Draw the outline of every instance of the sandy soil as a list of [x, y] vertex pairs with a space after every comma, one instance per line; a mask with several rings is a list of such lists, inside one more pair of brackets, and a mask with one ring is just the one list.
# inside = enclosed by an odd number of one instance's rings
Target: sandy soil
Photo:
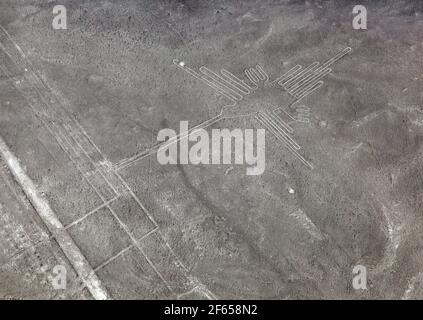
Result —
[[[423, 298], [419, 283], [423, 280], [422, 198], [423, 70], [423, 7], [421, 1], [363, 1], [368, 10], [368, 30], [352, 29], [352, 1], [62, 1], [68, 12], [68, 30], [54, 30], [51, 26], [53, 1], [0, 1], [0, 24], [8, 33], [0, 32], [0, 134], [33, 180], [113, 298], [195, 298], [290, 299], [333, 298], [360, 299]], [[213, 70], [226, 69], [239, 76], [247, 69], [260, 64], [273, 80], [298, 64], [304, 66], [328, 60], [345, 48], [352, 48], [352, 52], [335, 63], [320, 88], [290, 108], [282, 97], [284, 88], [264, 90], [260, 96], [251, 97], [257, 104], [277, 104], [297, 120], [299, 104], [309, 107], [308, 122], [293, 121], [293, 138], [301, 147], [301, 155], [314, 166], [312, 171], [270, 134], [266, 134], [266, 171], [260, 176], [245, 176], [245, 166], [219, 165], [160, 165], [154, 156], [128, 161], [154, 144], [160, 128], [179, 128], [180, 120], [188, 120], [192, 126], [217, 115], [228, 100], [172, 62], [175, 58], [196, 70], [203, 65]], [[67, 261], [25, 197], [2, 166], [0, 186], [0, 297], [25, 298], [89, 298], [89, 293], [73, 288], [57, 294], [44, 278], [57, 260]], [[206, 130], [221, 128], [261, 128], [254, 116], [222, 120]], [[356, 290], [352, 288], [353, 268], [360, 264], [368, 269], [368, 290]], [[34, 265], [37, 250], [47, 265]], [[24, 229], [29, 238], [21, 239], [19, 232]]]

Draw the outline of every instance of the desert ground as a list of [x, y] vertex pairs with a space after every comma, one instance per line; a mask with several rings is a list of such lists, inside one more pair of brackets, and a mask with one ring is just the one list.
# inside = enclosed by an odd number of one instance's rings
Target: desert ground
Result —
[[[422, 1], [366, 1], [174, 0], [97, 0], [0, 0], [0, 299], [423, 299], [423, 5]], [[266, 168], [261, 175], [246, 175], [246, 164], [160, 164], [155, 154], [158, 132], [165, 128], [179, 130], [181, 120], [194, 126], [224, 115], [205, 129], [266, 129]], [[245, 95], [204, 80], [205, 72], [229, 71], [245, 89]], [[290, 70], [318, 67], [324, 73], [310, 87], [287, 76]], [[353, 29], [353, 7], [359, 3], [367, 8], [367, 29]], [[53, 7], [58, 4], [66, 7], [67, 29], [53, 28]], [[367, 268], [366, 289], [353, 288], [354, 267], [359, 265]], [[66, 269], [65, 287], [57, 288], [54, 284], [58, 264]], [[252, 69], [266, 76], [250, 78]]]

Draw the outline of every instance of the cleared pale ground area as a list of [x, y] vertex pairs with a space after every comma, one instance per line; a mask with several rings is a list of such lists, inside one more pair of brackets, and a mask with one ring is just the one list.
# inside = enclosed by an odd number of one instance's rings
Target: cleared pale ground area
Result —
[[[351, 299], [422, 298], [423, 264], [423, 202], [422, 145], [423, 123], [423, 7], [420, 1], [363, 1], [368, 10], [368, 30], [352, 29], [352, 1], [60, 1], [67, 8], [68, 30], [52, 29], [54, 1], [0, 0], [0, 135], [9, 152], [20, 161], [13, 167], [2, 149], [0, 168], [0, 298], [92, 299], [102, 297], [132, 299], [283, 299], [340, 298]], [[329, 72], [315, 81], [325, 81], [313, 93], [300, 83], [277, 82], [265, 87], [257, 77], [257, 89], [238, 99], [228, 112], [234, 117], [218, 121], [205, 130], [224, 128], [266, 128], [266, 169], [262, 175], [248, 176], [243, 165], [159, 165], [156, 156], [142, 156], [155, 142], [161, 128], [179, 128], [179, 120], [189, 120], [191, 127], [216, 116], [224, 106], [232, 103], [228, 91], [220, 92], [195, 76], [208, 69], [218, 73], [222, 68], [254, 87], [244, 70], [260, 66], [272, 82], [299, 64], [305, 69], [316, 61], [322, 64], [335, 56]], [[357, 264], [367, 267], [367, 290], [354, 290], [352, 270]], [[54, 289], [52, 279], [56, 265], [64, 265], [67, 271], [67, 289]], [[259, 106], [260, 116], [237, 117], [252, 106]], [[279, 108], [272, 116], [269, 105]], [[51, 223], [52, 212], [58, 221]], [[288, 144], [285, 133], [293, 140]]]

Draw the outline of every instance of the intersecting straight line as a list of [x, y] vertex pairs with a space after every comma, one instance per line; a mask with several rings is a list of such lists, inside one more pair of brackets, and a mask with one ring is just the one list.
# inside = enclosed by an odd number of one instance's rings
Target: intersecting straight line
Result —
[[[30, 61], [26, 57], [23, 52], [20, 48], [10, 37], [6, 30], [0, 25], [4, 32], [9, 36], [9, 40], [13, 43], [18, 50], [18, 52], [22, 55], [24, 62], [26, 62], [31, 72], [23, 73], [23, 78], [25, 81], [25, 73], [28, 77], [32, 76], [35, 82], [41, 84], [51, 95], [51, 97], [57, 101], [62, 111], [71, 122], [79, 124], [74, 118], [70, 116], [65, 108], [63, 108], [62, 104], [53, 93], [51, 88], [43, 81], [34, 69]], [[98, 165], [96, 164], [76, 139], [78, 132], [74, 133], [74, 131], [67, 121], [63, 121], [63, 129], [68, 132], [63, 133], [63, 137], [66, 139], [72, 138], [88, 159], [95, 168], [99, 169]], [[39, 97], [46, 106], [51, 108], [55, 111], [52, 107], [50, 102], [47, 101], [44, 95], [37, 86], [28, 79], [29, 83], [38, 95]], [[117, 196], [119, 194], [115, 188], [105, 176], [102, 168], [100, 168], [99, 173], [114, 192]], [[0, 44], [2, 49], [15, 65], [16, 63], [11, 55], [1, 43]], [[14, 88], [18, 89], [30, 105], [32, 105], [28, 100], [23, 92], [14, 84]], [[91, 143], [104, 159], [105, 157], [98, 148], [98, 147], [89, 140]], [[10, 74], [6, 67], [2, 67], [2, 69], [6, 74]], [[82, 129], [82, 136], [88, 137], [88, 134]], [[68, 141], [71, 148], [78, 154], [76, 150], [72, 146], [72, 144]], [[44, 116], [48, 118], [48, 116], [43, 109]], [[35, 108], [33, 108], [35, 113], [38, 114]], [[78, 128], [82, 128], [80, 124]]]
[[0, 154], [4, 159], [14, 177], [20, 185], [28, 198], [34, 206], [35, 210], [52, 234], [79, 276], [95, 299], [108, 299], [109, 295], [94, 272], [91, 266], [79, 249], [67, 231], [63, 226], [55, 213], [51, 208], [49, 204], [39, 193], [33, 181], [29, 178], [20, 165], [19, 160], [15, 157], [1, 137], [0, 138]]
[[[58, 219], [56, 217], [54, 222], [58, 224], [59, 230], [63, 230], [66, 234], [65, 238], [70, 238], [63, 241], [58, 236], [56, 231], [51, 231], [54, 237], [65, 254], [74, 267], [80, 277], [95, 299], [109, 299], [110, 297], [105, 288], [102, 288], [101, 282], [92, 268], [84, 256], [80, 253], [79, 249]], [[81, 169], [79, 165], [70, 155], [68, 151], [64, 148], [65, 152], [78, 171], [99, 197], [103, 201], [103, 205], [110, 209], [105, 200], [95, 187], [92, 184]], [[59, 136], [55, 133], [45, 121], [44, 119], [40, 118], [41, 121], [52, 136], [56, 138], [57, 142], [61, 145]], [[37, 114], [36, 110], [21, 89], [15, 87], [23, 96], [31, 108]], [[72, 243], [75, 248], [70, 249], [69, 254], [65, 246], [65, 245], [72, 246]], [[0, 139], [0, 147], [2, 141]], [[76, 263], [73, 259], [77, 259]], [[1, 64], [0, 67], [4, 70]], [[86, 262], [79, 262], [84, 260]], [[83, 268], [83, 270], [79, 269]]]
[[112, 262], [118, 258], [126, 252], [132, 248], [135, 247], [135, 244], [130, 244], [130, 245], [123, 249], [113, 256], [102, 263], [94, 269], [94, 272], [96, 272]]
[[[83, 177], [103, 202], [103, 207], [107, 207], [118, 222], [120, 226], [128, 235], [142, 254], [149, 264], [153, 269], [166, 286], [172, 293], [176, 295], [176, 294], [165, 279], [145, 253], [143, 249], [139, 245], [128, 229], [119, 218], [104, 198], [98, 191], [80, 168], [79, 164], [75, 162], [65, 149], [64, 151], [68, 154], [70, 159], [75, 165], [77, 169], [82, 175]], [[135, 195], [132, 190], [118, 173], [115, 173], [125, 186], [140, 206], [149, 217], [155, 225], [157, 227], [157, 223], [154, 219], [148, 212]], [[183, 268], [187, 271], [187, 269], [183, 263], [179, 259], [172, 250], [167, 242], [165, 242], [166, 246], [170, 249], [174, 257]], [[59, 138], [56, 135], [45, 122], [46, 129], [57, 139]], [[27, 101], [28, 104], [35, 110], [36, 110], [32, 105], [32, 103], [28, 100], [23, 92], [18, 88], [17, 88], [21, 93]], [[92, 271], [88, 272], [90, 277], [97, 277], [93, 269]], [[71, 149], [75, 149], [69, 143]], [[159, 232], [162, 239], [163, 239], [163, 235]], [[153, 231], [160, 231], [159, 229], [158, 228]], [[79, 143], [75, 141], [80, 148]], [[45, 120], [40, 120], [43, 122]], [[90, 159], [91, 163], [93, 161]], [[214, 297], [211, 293], [210, 294]]]
[[[70, 134], [70, 138], [74, 139], [76, 145], [79, 147], [86, 156], [89, 162], [97, 169], [99, 173], [114, 192], [117, 196], [118, 193], [111, 184], [105, 176], [103, 170], [99, 169], [96, 163], [94, 163], [90, 156], [86, 152], [78, 142], [77, 140], [73, 138], [73, 134]], [[44, 125], [56, 139], [64, 149], [63, 145], [58, 141], [59, 131], [55, 132], [43, 118], [39, 116], [39, 118]], [[19, 91], [30, 106], [36, 115], [39, 113], [38, 111], [29, 100], [24, 92], [14, 84], [12, 85]], [[34, 88], [38, 95], [38, 96], [47, 107], [51, 107], [50, 103], [46, 101], [43, 95], [35, 85], [29, 81], [28, 81], [30, 85]], [[72, 144], [65, 132], [64, 133], [60, 133], [69, 145], [69, 147], [73, 150], [75, 154], [79, 157], [78, 152], [72, 145]], [[10, 75], [10, 73], [5, 67], [0, 65], [0, 69], [5, 73]], [[71, 160], [75, 164], [79, 167], [79, 165], [76, 161], [72, 160], [71, 155], [68, 154]], [[86, 173], [81, 170], [79, 170], [82, 175], [86, 178]], [[41, 81], [37, 76], [33, 70], [34, 74], [34, 77]], [[69, 129], [63, 128], [65, 130], [69, 131]], [[67, 115], [66, 109], [64, 110], [66, 114]], [[71, 121], [73, 120], [68, 116]], [[58, 101], [58, 102], [60, 106], [60, 101]], [[25, 75], [23, 78], [25, 79]]]
[[81, 217], [73, 221], [65, 226], [63, 227], [66, 229], [70, 228], [75, 225], [81, 222], [93, 214], [102, 209], [106, 207], [109, 203], [113, 202], [119, 198], [119, 196], [117, 196], [112, 199], [105, 202], [100, 205], [94, 209], [89, 212], [85, 214]]
[[[137, 246], [133, 243], [128, 246], [120, 251], [116, 254], [102, 263], [93, 270], [96, 272], [102, 268], [103, 268], [115, 260], [126, 252], [132, 248], [136, 247]], [[141, 237], [137, 240], [139, 242], [158, 230], [158, 227], [156, 227]]]
[[[46, 88], [57, 102], [64, 113], [70, 121], [64, 121], [64, 125], [67, 125], [68, 129], [70, 136], [75, 142], [75, 143], [83, 152], [93, 166], [98, 169], [97, 165], [91, 158], [77, 140], [73, 134], [73, 130], [70, 124], [76, 123], [83, 135], [100, 154], [105, 159], [104, 155], [92, 141], [89, 136], [76, 119], [70, 116], [50, 88], [38, 75], [20, 47], [16, 44], [6, 30], [0, 24], [0, 27], [8, 37], [10, 42], [14, 45], [31, 71], [28, 76], [32, 76], [36, 83], [39, 83]], [[79, 164], [72, 157], [64, 147], [64, 149], [70, 159], [76, 166], [77, 170], [81, 173], [83, 177], [99, 197], [104, 203], [103, 207], [107, 207], [120, 225], [130, 237], [151, 266], [172, 293], [173, 291], [167, 282], [156, 268], [152, 262], [143, 251], [127, 227], [123, 223], [109, 205], [111, 201], [106, 201], [96, 188], [89, 180], [81, 169]], [[173, 256], [177, 261], [179, 266], [188, 272], [188, 270], [171, 248], [168, 242], [164, 240], [157, 223], [141, 203], [132, 190], [117, 172], [114, 170], [112, 172], [117, 176], [146, 214], [155, 225], [156, 228], [144, 236], [146, 236], [156, 231], [159, 233], [160, 237], [171, 252]], [[41, 114], [40, 119], [43, 124], [56, 140], [63, 147], [60, 143], [61, 138], [53, 130], [44, 119], [46, 115], [45, 110], [38, 111], [32, 104], [23, 92], [18, 87], [14, 86], [23, 96], [36, 115]], [[44, 100], [43, 94], [39, 90], [32, 81], [28, 81], [35, 90], [46, 106], [52, 107], [48, 102]], [[100, 174], [116, 194], [116, 191], [104, 174], [102, 168], [100, 168]], [[205, 286], [200, 283], [203, 289], [202, 291], [206, 290], [205, 294], [212, 299], [217, 299]], [[90, 266], [92, 271], [87, 274], [86, 278], [93, 280], [98, 279], [95, 273]], [[70, 139], [66, 135], [67, 131], [62, 133], [64, 139]], [[68, 142], [71, 150], [75, 151], [74, 146]], [[80, 157], [79, 153], [76, 153], [77, 158]], [[16, 63], [12, 57], [12, 62]], [[24, 72], [23, 80], [26, 74]], [[8, 54], [7, 50], [3, 50]], [[6, 73], [9, 73], [6, 68]], [[87, 279], [81, 278], [85, 281]], [[25, 72], [29, 71], [25, 69]]]

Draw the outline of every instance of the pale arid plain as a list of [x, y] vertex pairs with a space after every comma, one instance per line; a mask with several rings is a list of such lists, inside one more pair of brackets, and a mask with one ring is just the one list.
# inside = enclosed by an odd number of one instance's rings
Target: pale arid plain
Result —
[[[176, 1], [0, 0], [0, 299], [423, 299], [423, 3], [419, 1], [279, 1], [261, 0], [233, 1]], [[262, 175], [246, 175], [245, 164], [160, 164], [153, 152], [159, 130], [166, 128], [179, 130], [180, 121], [188, 121], [191, 127], [218, 116], [223, 109], [225, 116], [204, 129], [266, 129], [266, 166]], [[204, 80], [211, 70], [222, 79], [226, 70], [238, 80], [238, 91]], [[353, 29], [353, 8], [357, 3], [367, 7], [367, 30]], [[67, 29], [53, 29], [54, 5], [64, 5], [67, 12]], [[359, 265], [367, 268], [366, 290], [353, 288], [353, 268]], [[311, 85], [298, 75], [287, 78], [294, 68], [318, 72]], [[62, 267], [66, 272], [66, 287], [58, 288], [53, 283]]]

